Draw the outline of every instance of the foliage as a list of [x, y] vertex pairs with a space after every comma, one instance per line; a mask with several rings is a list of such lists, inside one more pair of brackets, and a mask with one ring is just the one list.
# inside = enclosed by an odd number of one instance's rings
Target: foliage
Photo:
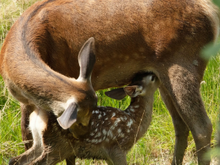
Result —
[[220, 1], [218, 0], [213, 0], [213, 3], [219, 7], [220, 7]]
[[[206, 47], [202, 50], [201, 54], [202, 52], [202, 57], [206, 59], [210, 59], [212, 57], [216, 56], [220, 51], [220, 38], [218, 38], [216, 42], [212, 42], [206, 45]], [[213, 3], [220, 8], [220, 0], [213, 0]]]
[[206, 47], [202, 50], [202, 54], [203, 58], [208, 59], [210, 59], [212, 57], [217, 56], [219, 51], [220, 51], [220, 39], [218, 39], [217, 42], [213, 43], [213, 42], [206, 45]]

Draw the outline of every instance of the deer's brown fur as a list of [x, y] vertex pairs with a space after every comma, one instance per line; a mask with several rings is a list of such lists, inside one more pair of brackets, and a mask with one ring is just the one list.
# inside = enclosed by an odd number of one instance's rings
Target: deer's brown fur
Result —
[[[0, 62], [1, 70], [0, 72], [13, 95], [26, 106], [33, 103], [35, 99], [44, 101], [48, 97], [54, 99], [53, 97], [65, 97], [70, 95], [68, 86], [61, 79], [57, 80], [56, 76], [47, 71], [49, 67], [60, 74], [71, 77], [77, 77], [79, 72], [79, 68], [77, 60], [77, 55], [82, 45], [89, 37], [93, 36], [96, 41], [96, 49], [97, 61], [93, 72], [92, 83], [95, 90], [116, 86], [126, 85], [134, 74], [140, 71], [151, 71], [155, 73], [161, 82], [160, 92], [167, 107], [172, 117], [176, 133], [176, 141], [174, 155], [172, 164], [181, 164], [187, 143], [187, 137], [190, 129], [194, 138], [198, 155], [198, 160], [200, 164], [209, 164], [209, 161], [203, 160], [203, 154], [207, 151], [210, 141], [212, 129], [211, 123], [206, 113], [199, 91], [200, 85], [207, 62], [200, 57], [200, 50], [209, 42], [215, 40], [218, 34], [219, 27], [218, 12], [209, 0], [130, 0], [104, 0], [100, 1], [90, 0], [85, 1], [81, 0], [46, 0], [36, 3], [27, 10], [22, 15], [12, 27], [6, 38], [1, 51]], [[20, 95], [25, 91], [29, 91], [24, 97]], [[57, 115], [63, 112], [57, 111]]]

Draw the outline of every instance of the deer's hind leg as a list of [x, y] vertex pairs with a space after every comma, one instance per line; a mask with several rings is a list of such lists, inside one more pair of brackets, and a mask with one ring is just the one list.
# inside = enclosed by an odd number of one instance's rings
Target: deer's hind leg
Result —
[[20, 104], [21, 108], [21, 125], [22, 139], [25, 143], [25, 150], [27, 150], [31, 148], [33, 144], [33, 138], [31, 132], [29, 128], [29, 118], [30, 114], [34, 111], [35, 107], [34, 105], [28, 105], [20, 103], [22, 104]]
[[187, 144], [186, 142], [188, 134], [187, 126], [192, 133], [196, 146], [198, 158], [198, 163], [201, 165], [208, 165], [210, 162], [210, 160], [205, 160], [204, 155], [209, 148], [211, 137], [212, 129], [212, 125], [208, 117], [203, 104], [200, 93], [200, 82], [204, 72], [198, 71], [189, 64], [188, 67], [181, 66], [176, 64], [167, 69], [167, 73], [164, 73], [161, 77], [162, 85], [160, 90], [167, 106], [172, 116], [175, 128], [176, 134], [176, 140], [174, 156], [172, 164], [181, 164], [182, 160], [182, 156], [185, 148]]
[[44, 146], [42, 154], [31, 162], [32, 164], [45, 165], [54, 165], [66, 159], [67, 165], [75, 165], [75, 157], [76, 159], [74, 152], [74, 139], [69, 131], [70, 130], [65, 130], [60, 127], [57, 121], [56, 116], [52, 113], [47, 113], [48, 121], [47, 125], [47, 129], [43, 132], [42, 137]]
[[43, 133], [47, 127], [47, 124], [48, 120], [46, 112], [37, 110], [36, 110], [32, 112], [30, 116], [30, 124], [29, 126], [31, 130], [33, 138], [33, 146], [28, 150], [22, 154], [10, 160], [9, 165], [30, 165], [32, 161], [39, 157], [43, 152], [44, 150], [43, 137]]

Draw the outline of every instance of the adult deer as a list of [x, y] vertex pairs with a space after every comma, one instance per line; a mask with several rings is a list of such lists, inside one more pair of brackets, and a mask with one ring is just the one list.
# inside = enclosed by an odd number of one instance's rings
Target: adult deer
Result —
[[[61, 91], [57, 92], [60, 80], [44, 86], [44, 83], [50, 75], [45, 68], [51, 68], [57, 72], [66, 76], [73, 77], [78, 77], [79, 67], [77, 61], [77, 55], [82, 45], [89, 37], [93, 36], [96, 41], [96, 51], [97, 61], [93, 72], [92, 83], [95, 90], [128, 84], [132, 76], [139, 71], [153, 71], [161, 81], [160, 92], [165, 103], [172, 117], [176, 135], [176, 139], [174, 155], [172, 164], [181, 164], [185, 150], [187, 146], [187, 138], [190, 130], [195, 140], [199, 164], [209, 164], [210, 160], [204, 160], [203, 155], [209, 148], [212, 130], [212, 125], [206, 113], [199, 91], [200, 85], [207, 62], [200, 57], [200, 50], [209, 42], [215, 40], [218, 34], [219, 25], [218, 18], [218, 12], [209, 0], [137, 0], [104, 0], [100, 1], [90, 0], [85, 1], [79, 0], [45, 0], [34, 4], [28, 9], [23, 14], [12, 27], [7, 36], [2, 48], [0, 57], [1, 73], [8, 87], [20, 84], [23, 84], [19, 86], [20, 93], [28, 89], [36, 88], [35, 83], [39, 83], [38, 93], [31, 99], [27, 96], [20, 100], [22, 111], [22, 125], [28, 126], [28, 115], [37, 107], [32, 105], [32, 100], [37, 99], [44, 98], [44, 96], [40, 97], [44, 90], [50, 91], [50, 95], [59, 94], [65, 95], [65, 92]], [[27, 138], [28, 135], [23, 134], [23, 139]], [[59, 111], [56, 115], [60, 115], [63, 111]], [[13, 90], [12, 94], [16, 95]], [[25, 75], [26, 79], [22, 79]]]

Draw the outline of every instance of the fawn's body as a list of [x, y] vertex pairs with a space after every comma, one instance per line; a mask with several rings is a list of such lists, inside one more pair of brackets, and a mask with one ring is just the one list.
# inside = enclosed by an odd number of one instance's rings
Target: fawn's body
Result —
[[[56, 163], [64, 159], [67, 159], [68, 165], [74, 164], [76, 157], [83, 158], [88, 158], [103, 159], [107, 161], [109, 165], [126, 165], [126, 154], [136, 142], [146, 132], [151, 120], [152, 109], [153, 107], [154, 93], [159, 85], [159, 81], [151, 72], [144, 75], [142, 82], [141, 80], [131, 85], [138, 85], [136, 86], [131, 86], [132, 90], [131, 103], [129, 107], [124, 111], [116, 108], [108, 107], [98, 107], [92, 111], [92, 115], [89, 124], [87, 133], [77, 139], [72, 137], [72, 134], [68, 131], [62, 130], [56, 121], [56, 117], [51, 113], [47, 114], [48, 122], [48, 126], [43, 134], [44, 150], [40, 157], [39, 157], [32, 162], [33, 164], [37, 163], [51, 165]], [[18, 157], [14, 159], [22, 159], [24, 158]], [[27, 164], [31, 164], [30, 162], [26, 162]], [[33, 119], [32, 117], [30, 124], [33, 120]], [[31, 116], [35, 114], [31, 114]]]

